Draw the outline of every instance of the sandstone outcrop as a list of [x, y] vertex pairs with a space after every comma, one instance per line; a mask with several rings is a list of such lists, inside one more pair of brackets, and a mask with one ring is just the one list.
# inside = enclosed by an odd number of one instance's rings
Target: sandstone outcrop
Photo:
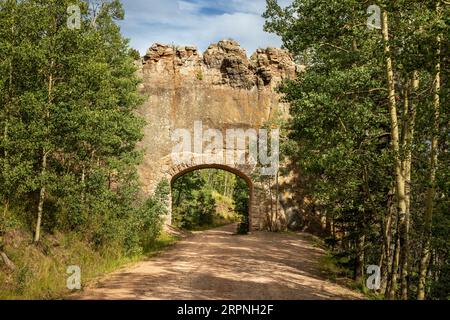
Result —
[[276, 85], [283, 79], [295, 77], [296, 67], [291, 56], [287, 51], [275, 48], [258, 49], [249, 59], [244, 49], [240, 47], [238, 43], [232, 40], [223, 40], [215, 44], [210, 45], [202, 55], [194, 46], [173, 46], [158, 44], [154, 44], [143, 58], [143, 69], [146, 74], [167, 74], [178, 75], [187, 80], [198, 80], [214, 85], [227, 85], [233, 88], [245, 89], [249, 90], [255, 87], [261, 88], [265, 86]]
[[[201, 53], [193, 46], [174, 46], [158, 44], [152, 45], [139, 63], [139, 74], [142, 78], [141, 91], [147, 99], [138, 111], [147, 123], [140, 146], [144, 151], [144, 159], [139, 172], [144, 195], [151, 194], [159, 182], [164, 179], [171, 181], [179, 175], [193, 168], [198, 168], [200, 164], [212, 167], [218, 167], [216, 163], [200, 163], [201, 154], [192, 154], [193, 162], [180, 166], [173, 163], [173, 148], [175, 143], [172, 139], [173, 132], [178, 129], [186, 129], [193, 133], [194, 123], [201, 122], [204, 130], [215, 129], [224, 132], [228, 129], [259, 129], [270, 119], [288, 114], [288, 105], [281, 102], [280, 96], [276, 89], [284, 79], [293, 79], [296, 75], [296, 65], [288, 51], [274, 48], [259, 49], [249, 57], [239, 44], [231, 40], [224, 40], [209, 46], [205, 52]], [[229, 165], [226, 169], [242, 176], [250, 184], [252, 195], [251, 218], [253, 229], [263, 228], [267, 208], [263, 208], [263, 201], [257, 194], [257, 189], [251, 180], [252, 168]]]

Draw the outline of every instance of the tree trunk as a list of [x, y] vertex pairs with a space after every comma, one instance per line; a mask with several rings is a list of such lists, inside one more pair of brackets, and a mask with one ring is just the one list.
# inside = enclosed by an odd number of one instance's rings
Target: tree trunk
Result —
[[224, 188], [224, 192], [223, 196], [227, 197], [228, 191], [228, 174], [225, 174]]
[[437, 37], [438, 48], [436, 54], [436, 63], [435, 70], [434, 91], [433, 108], [434, 112], [433, 127], [431, 142], [430, 161], [429, 184], [426, 196], [426, 202], [424, 218], [424, 229], [422, 249], [419, 270], [419, 281], [417, 295], [417, 300], [424, 300], [428, 265], [430, 260], [432, 220], [434, 205], [434, 200], [436, 192], [436, 173], [438, 162], [438, 150], [439, 136], [440, 102], [441, 80], [440, 74], [441, 70], [440, 57], [441, 51], [440, 47], [441, 41], [441, 36]]
[[[38, 205], [37, 214], [37, 219], [34, 238], [34, 243], [38, 243], [40, 241], [42, 218], [46, 192], [46, 183], [47, 182], [43, 181], [40, 188]], [[49, 129], [49, 123], [48, 123], [50, 116], [49, 106], [53, 101], [53, 74], [50, 72], [48, 79], [48, 103], [46, 112], [45, 116], [47, 129], [46, 136], [47, 142], [50, 136]], [[47, 169], [47, 159], [49, 151], [43, 148], [42, 153], [41, 168], [41, 172], [40, 174], [41, 178], [45, 178], [45, 176]], [[54, 65], [53, 59], [50, 64], [50, 70], [52, 70]]]
[[15, 265], [14, 264], [7, 256], [3, 251], [0, 251], [0, 256], [2, 259], [2, 260], [6, 266], [6, 267], [12, 271], [16, 270], [15, 269]]
[[81, 185], [82, 189], [81, 196], [81, 201], [84, 206], [85, 203], [85, 195], [86, 183], [85, 185], [86, 171], [85, 166], [84, 164], [82, 168], [81, 179]]
[[[277, 169], [276, 175], [276, 179], [275, 184], [276, 182], [275, 199], [275, 222], [278, 227], [279, 219], [279, 172]], [[282, 227], [280, 223], [280, 225], [280, 230]], [[276, 231], [281, 231], [279, 230], [278, 230]]]
[[387, 296], [388, 283], [390, 270], [391, 266], [391, 250], [392, 228], [393, 204], [393, 198], [395, 191], [391, 190], [388, 195], [387, 206], [387, 212], [385, 221], [383, 221], [383, 237], [384, 243], [383, 247], [384, 251], [382, 255], [383, 257], [381, 272], [382, 272], [381, 279], [381, 286], [380, 291]]
[[403, 168], [405, 179], [405, 193], [406, 209], [405, 213], [404, 236], [403, 238], [404, 242], [402, 248], [403, 248], [401, 261], [401, 297], [404, 301], [408, 299], [408, 293], [409, 283], [408, 279], [409, 269], [409, 242], [410, 220], [411, 194], [411, 180], [412, 158], [412, 151], [415, 129], [415, 125], [417, 109], [416, 103], [411, 98], [411, 103], [407, 104], [410, 98], [410, 90], [417, 92], [419, 85], [419, 79], [418, 72], [414, 70], [411, 82], [408, 82], [408, 87], [405, 91], [405, 112], [406, 120], [404, 125], [405, 129], [404, 136], [404, 146], [406, 150], [406, 154], [403, 166]]
[[[40, 241], [41, 227], [42, 222], [43, 208], [45, 200], [45, 196], [46, 190], [45, 183], [43, 183], [40, 189], [38, 206], [37, 219], [36, 226], [35, 230], [34, 243], [38, 243]], [[47, 167], [47, 154], [44, 150], [43, 154], [41, 166], [42, 166], [41, 171], [41, 178], [45, 175]]]
[[[395, 82], [389, 40], [388, 14], [387, 11], [383, 11], [382, 18], [382, 31], [383, 35], [385, 59], [388, 88], [389, 109], [391, 125], [391, 145], [395, 158], [394, 169], [395, 167], [395, 184], [398, 220], [398, 229], [399, 231], [397, 243], [398, 247], [395, 252], [394, 267], [397, 260], [397, 255], [400, 255], [401, 245], [404, 244], [405, 216], [406, 209], [405, 188], [405, 177], [403, 176], [402, 163], [400, 156], [399, 124], [398, 120], [396, 100]], [[390, 290], [389, 297], [395, 296], [396, 285], [396, 281], [392, 281]], [[393, 268], [393, 280], [396, 280], [396, 274], [397, 270]]]
[[9, 198], [7, 197], [5, 197], [3, 201], [3, 207], [4, 205], [3, 214], [3, 221], [6, 221], [7, 213], [8, 215], [9, 205]]
[[398, 277], [398, 271], [400, 260], [400, 244], [401, 246], [399, 227], [400, 229], [400, 220], [397, 212], [396, 236], [395, 245], [395, 246], [393, 254], [392, 263], [390, 283], [389, 283], [387, 295], [386, 294], [387, 299], [392, 300], [396, 298], [396, 294]]
[[363, 279], [364, 271], [364, 255], [365, 239], [365, 235], [361, 235], [357, 241], [356, 247], [357, 251], [357, 255], [355, 261], [355, 270], [354, 275], [355, 273], [354, 280], [358, 282], [359, 282]]

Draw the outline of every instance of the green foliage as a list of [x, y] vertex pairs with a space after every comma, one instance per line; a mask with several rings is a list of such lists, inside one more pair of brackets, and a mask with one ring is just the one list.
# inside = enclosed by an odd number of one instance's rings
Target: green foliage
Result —
[[141, 58], [140, 53], [139, 51], [133, 48], [130, 48], [129, 53], [130, 57], [134, 60], [139, 60]]
[[249, 189], [247, 183], [242, 179], [237, 179], [236, 184], [233, 195], [233, 200], [235, 204], [235, 209], [238, 214], [240, 218], [240, 224], [239, 222], [237, 233], [240, 234], [247, 234], [249, 231], [249, 214], [248, 216], [249, 208]]
[[[144, 251], [157, 238], [162, 226], [162, 216], [167, 213], [168, 182], [162, 183], [155, 194], [142, 204], [140, 200], [137, 169], [143, 155], [136, 151], [136, 144], [142, 138], [144, 121], [134, 113], [143, 100], [137, 91], [138, 79], [135, 74], [135, 62], [138, 52], [129, 48], [128, 41], [122, 37], [117, 21], [123, 19], [124, 12], [119, 0], [103, 1], [96, 11], [84, 1], [60, 0], [43, 1], [39, 0], [0, 0], [0, 8], [0, 128], [0, 197], [2, 201], [3, 214], [0, 232], [4, 234], [14, 228], [22, 228], [28, 231], [41, 230], [47, 235], [58, 232], [83, 234], [84, 240], [100, 251], [112, 246], [120, 248], [125, 255], [132, 255]], [[81, 28], [71, 30], [67, 24], [67, 7], [77, 4], [81, 9]], [[42, 212], [42, 227], [37, 222], [37, 216]]]
[[341, 278], [347, 278], [352, 276], [352, 271], [351, 264], [348, 257], [344, 255], [340, 254], [335, 255], [331, 253], [327, 252], [328, 253], [321, 258], [320, 263], [321, 272], [325, 274], [327, 278], [334, 280]]
[[194, 171], [179, 178], [174, 184], [173, 191], [174, 200], [173, 213], [173, 221], [175, 225], [181, 228], [191, 230], [200, 227], [213, 224], [213, 217], [215, 213], [215, 201], [212, 195], [212, 190], [207, 184], [206, 180], [200, 171]]
[[170, 189], [170, 183], [166, 180], [162, 180], [158, 185], [154, 195], [148, 199], [140, 210], [139, 215], [135, 218], [141, 223], [139, 224], [140, 242], [141, 247], [146, 251], [151, 247], [160, 234], [164, 220], [164, 216], [168, 215], [168, 208]]
[[[234, 194], [241, 180], [233, 174], [222, 170], [209, 169], [194, 171], [186, 174], [176, 180], [173, 185], [173, 213], [173, 224], [178, 227], [189, 230], [202, 229], [235, 222], [241, 215], [237, 208], [242, 204], [235, 201]], [[248, 201], [248, 187], [245, 185], [247, 197]], [[248, 208], [245, 212], [245, 216], [248, 216]]]
[[0, 300], [9, 299], [65, 299], [70, 293], [66, 286], [67, 275], [66, 271], [69, 265], [79, 265], [82, 271], [82, 286], [85, 287], [97, 281], [105, 275], [117, 269], [158, 253], [162, 250], [178, 241], [176, 237], [162, 232], [147, 249], [144, 255], [125, 255], [120, 245], [116, 246], [112, 244], [100, 252], [85, 242], [84, 235], [75, 233], [57, 233], [51, 236], [44, 237], [39, 246], [30, 246], [31, 236], [15, 229], [13, 242], [7, 242], [4, 249], [8, 256], [14, 261], [17, 269], [13, 272], [6, 272], [0, 271]]
[[[298, 79], [284, 83], [280, 89], [291, 106], [291, 119], [285, 128], [289, 133], [282, 149], [297, 163], [307, 183], [304, 187], [313, 202], [309, 209], [320, 214], [327, 224], [328, 243], [353, 266], [353, 277], [361, 276], [362, 265], [378, 264], [381, 256], [387, 218], [391, 211], [396, 220], [397, 209], [393, 208], [392, 188], [395, 177], [394, 166], [396, 159], [405, 160], [408, 150], [413, 153], [411, 222], [408, 263], [412, 271], [409, 288], [413, 289], [421, 253], [426, 191], [429, 186], [430, 138], [433, 134], [430, 122], [433, 117], [433, 85], [436, 61], [436, 39], [438, 34], [449, 35], [448, 15], [449, 5], [441, 1], [442, 13], [437, 15], [434, 1], [377, 1], [389, 17], [392, 55], [394, 59], [397, 97], [400, 139], [405, 139], [405, 122], [412, 117], [404, 101], [417, 105], [415, 140], [409, 145], [403, 143], [399, 155], [393, 152], [391, 146], [391, 127], [387, 104], [388, 95], [383, 41], [380, 31], [367, 28], [367, 3], [354, 0], [333, 1], [323, 0], [296, 0], [286, 8], [281, 8], [275, 0], [267, 0], [266, 21], [265, 30], [280, 35], [285, 46], [307, 70], [298, 75]], [[433, 225], [433, 253], [435, 257], [430, 296], [445, 297], [446, 279], [445, 273], [449, 256], [448, 189], [448, 108], [441, 109], [441, 134], [437, 175], [437, 195]], [[442, 79], [441, 106], [448, 105], [448, 59], [449, 39], [442, 39]], [[408, 101], [404, 91], [410, 84], [411, 75], [416, 72], [421, 80], [417, 92], [409, 92]], [[394, 240], [400, 235], [395, 219], [388, 231]]]

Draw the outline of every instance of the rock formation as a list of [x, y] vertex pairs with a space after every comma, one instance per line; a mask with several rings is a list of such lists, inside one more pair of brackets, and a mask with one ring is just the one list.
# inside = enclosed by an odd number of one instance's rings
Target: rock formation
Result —
[[275, 48], [259, 49], [249, 58], [244, 50], [234, 40], [224, 40], [214, 44], [210, 45], [204, 54], [199, 53], [196, 47], [190, 46], [178, 47], [159, 44], [154, 44], [143, 58], [143, 69], [146, 74], [166, 74], [179, 75], [185, 79], [200, 80], [212, 85], [226, 85], [235, 88], [251, 90], [254, 86], [259, 88], [270, 85], [276, 85], [283, 79], [295, 77], [296, 67], [291, 56], [287, 51]]
[[[146, 121], [145, 134], [140, 146], [144, 151], [144, 160], [139, 169], [144, 194], [149, 196], [162, 179], [173, 180], [176, 176], [191, 168], [198, 167], [198, 162], [193, 162], [182, 167], [174, 165], [171, 158], [174, 145], [171, 134], [178, 129], [185, 129], [193, 131], [194, 123], [201, 121], [204, 129], [216, 129], [224, 132], [228, 129], [259, 129], [269, 120], [276, 116], [288, 114], [288, 106], [280, 102], [280, 96], [275, 90], [284, 79], [293, 79], [296, 75], [296, 66], [290, 54], [285, 50], [273, 48], [259, 49], [249, 58], [239, 44], [231, 40], [224, 40], [210, 46], [202, 55], [194, 46], [179, 47], [159, 44], [152, 45], [139, 64], [139, 74], [142, 78], [141, 91], [148, 98], [139, 111]], [[264, 208], [260, 209], [252, 208], [252, 222], [255, 229], [263, 227]], [[251, 183], [248, 168], [229, 167], [234, 173], [239, 173]], [[256, 195], [252, 198], [256, 205], [261, 204]], [[202, 155], [195, 154], [192, 158], [197, 158]]]

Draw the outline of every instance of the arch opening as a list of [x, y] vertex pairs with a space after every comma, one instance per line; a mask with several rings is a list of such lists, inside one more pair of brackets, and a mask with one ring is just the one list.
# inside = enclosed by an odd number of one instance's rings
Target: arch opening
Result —
[[253, 183], [248, 175], [234, 168], [222, 165], [198, 165], [184, 169], [173, 176], [170, 182], [171, 186], [171, 224], [176, 227], [189, 230], [204, 230], [212, 228], [235, 223], [237, 226], [237, 233], [245, 234], [251, 231], [251, 213], [253, 194]]

